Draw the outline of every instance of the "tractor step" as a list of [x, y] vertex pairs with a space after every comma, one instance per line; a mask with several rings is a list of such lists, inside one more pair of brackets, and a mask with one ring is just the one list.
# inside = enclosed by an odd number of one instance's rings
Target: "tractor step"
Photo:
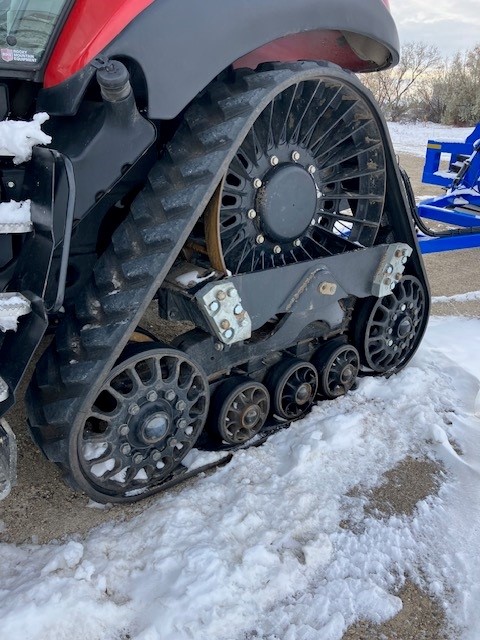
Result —
[[28, 314], [31, 310], [31, 304], [29, 300], [20, 293], [12, 292], [0, 294], [0, 330], [4, 332], [11, 330], [16, 331], [18, 320], [21, 316]]

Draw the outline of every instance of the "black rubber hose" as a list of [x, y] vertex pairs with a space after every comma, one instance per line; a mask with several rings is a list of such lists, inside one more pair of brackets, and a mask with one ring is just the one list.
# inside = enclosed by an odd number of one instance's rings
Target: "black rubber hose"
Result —
[[467, 227], [459, 229], [450, 229], [446, 231], [436, 231], [427, 226], [418, 213], [413, 190], [410, 179], [406, 171], [400, 166], [399, 167], [403, 183], [406, 193], [412, 217], [415, 224], [422, 233], [430, 237], [448, 237], [477, 234], [480, 233], [480, 226], [472, 227]]

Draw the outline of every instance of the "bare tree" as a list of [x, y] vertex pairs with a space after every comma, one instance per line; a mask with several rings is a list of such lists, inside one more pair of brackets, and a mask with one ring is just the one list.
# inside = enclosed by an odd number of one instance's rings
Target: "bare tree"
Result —
[[401, 119], [409, 108], [414, 90], [420, 79], [433, 72], [440, 67], [442, 60], [437, 47], [421, 42], [410, 42], [403, 45], [401, 61], [396, 67], [388, 70], [368, 75], [362, 76], [362, 81], [372, 92], [387, 116], [394, 121]]

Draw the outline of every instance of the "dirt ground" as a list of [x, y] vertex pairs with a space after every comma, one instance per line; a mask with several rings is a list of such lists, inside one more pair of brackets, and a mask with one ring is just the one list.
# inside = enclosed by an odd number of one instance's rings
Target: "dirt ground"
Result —
[[[32, 443], [27, 431], [24, 408], [21, 400], [7, 417], [17, 435], [19, 452], [18, 485], [9, 497], [0, 504], [0, 541], [19, 544], [29, 542], [41, 543], [62, 538], [70, 534], [83, 535], [93, 527], [105, 521], [129, 519], [147, 507], [156, 499], [152, 498], [136, 505], [99, 508], [63, 484], [60, 473], [55, 466], [47, 462]], [[403, 610], [393, 619], [382, 625], [376, 625], [362, 620], [347, 631], [343, 640], [438, 640], [455, 636], [447, 632], [441, 608], [416, 586], [409, 582], [407, 577], [406, 583], [397, 594], [403, 601]], [[388, 474], [378, 491], [369, 495], [370, 507], [367, 515], [381, 518], [393, 513], [411, 515], [418, 501], [437, 491], [442, 471], [430, 462], [407, 459]], [[425, 260], [433, 296], [458, 294], [480, 289], [480, 249], [427, 256]], [[420, 185], [422, 159], [403, 154], [400, 159], [412, 179], [416, 195], [429, 195], [436, 192], [433, 188]], [[480, 316], [480, 301], [476, 302], [437, 304], [433, 306], [433, 314]], [[351, 526], [347, 521], [342, 526]]]

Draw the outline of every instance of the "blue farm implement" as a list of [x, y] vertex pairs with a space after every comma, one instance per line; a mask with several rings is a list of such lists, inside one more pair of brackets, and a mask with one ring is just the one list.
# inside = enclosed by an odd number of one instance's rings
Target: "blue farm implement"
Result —
[[[416, 210], [415, 221], [419, 231], [418, 236], [422, 254], [480, 247], [480, 122], [464, 142], [441, 141], [429, 140], [427, 150], [422, 181], [427, 184], [437, 185], [446, 188], [446, 192], [442, 195], [425, 200], [411, 210]], [[433, 230], [425, 225], [422, 219], [433, 220], [448, 226], [440, 230]], [[442, 156], [448, 155], [448, 168], [443, 171], [441, 167]]]

